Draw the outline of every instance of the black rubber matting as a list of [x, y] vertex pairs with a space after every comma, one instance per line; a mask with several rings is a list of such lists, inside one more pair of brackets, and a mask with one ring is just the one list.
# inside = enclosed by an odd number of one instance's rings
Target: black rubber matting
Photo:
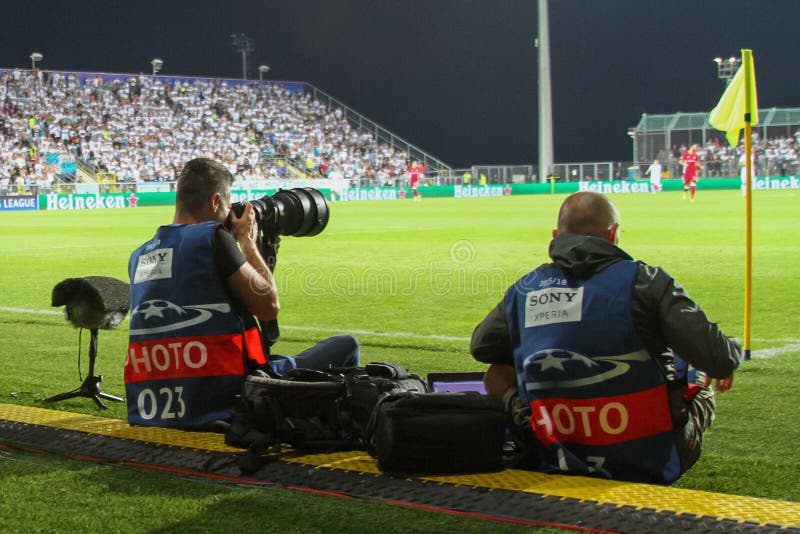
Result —
[[[333, 468], [328, 465], [307, 463], [303, 458], [282, 457], [267, 459], [254, 472], [243, 472], [236, 460], [241, 456], [236, 452], [187, 447], [110, 436], [105, 434], [65, 429], [4, 419], [0, 409], [0, 442], [17, 448], [41, 450], [53, 453], [207, 478], [241, 484], [270, 485], [379, 501], [401, 505], [452, 511], [498, 520], [569, 527], [579, 530], [634, 533], [683, 531], [687, 533], [768, 532], [800, 533], [800, 517], [786, 521], [787, 513], [791, 516], [794, 503], [754, 499], [754, 507], [764, 503], [789, 504], [788, 512], [781, 507], [774, 523], [747, 519], [747, 510], [733, 518], [687, 513], [679, 509], [670, 510], [566, 497], [557, 495], [403, 477]], [[581, 477], [557, 477], [580, 484]], [[633, 492], [641, 486], [649, 490], [651, 486], [631, 485]]]

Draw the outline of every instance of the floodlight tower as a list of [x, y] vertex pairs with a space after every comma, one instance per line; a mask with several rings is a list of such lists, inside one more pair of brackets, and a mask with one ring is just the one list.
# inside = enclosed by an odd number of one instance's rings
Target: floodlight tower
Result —
[[37, 62], [39, 62], [43, 59], [43, 55], [41, 53], [37, 52], [33, 52], [30, 56], [30, 58], [32, 62], [32, 71], [35, 71]]
[[539, 108], [538, 120], [539, 124], [539, 182], [545, 182], [553, 164], [553, 137], [550, 56], [548, 10], [548, 0], [538, 0], [538, 37], [535, 42], [538, 49], [538, 64]]
[[259, 82], [263, 82], [263, 77], [269, 70], [269, 66], [265, 65], [258, 65], [257, 69], [259, 73]]
[[724, 81], [726, 85], [729, 84], [739, 67], [741, 60], [737, 57], [732, 57], [724, 59], [717, 57], [713, 60], [717, 65], [717, 74], [718, 78]]
[[247, 81], [247, 55], [255, 50], [253, 40], [243, 33], [239, 33], [230, 35], [232, 43], [236, 50], [242, 54], [243, 79]]

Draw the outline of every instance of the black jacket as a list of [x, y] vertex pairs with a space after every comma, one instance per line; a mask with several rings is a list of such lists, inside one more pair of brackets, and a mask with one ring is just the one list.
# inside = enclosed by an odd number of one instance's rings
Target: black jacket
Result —
[[[681, 285], [662, 269], [640, 262], [638, 274], [632, 289], [631, 302], [635, 328], [648, 353], [661, 363], [667, 379], [671, 379], [673, 351], [698, 369], [706, 372], [711, 378], [727, 378], [738, 366], [742, 357], [741, 347], [721, 332], [716, 323], [710, 322], [703, 311], [688, 295]], [[571, 234], [561, 234], [551, 242], [549, 252], [553, 265], [568, 271], [577, 278], [587, 279], [615, 262], [633, 259], [618, 247], [603, 239]], [[513, 365], [513, 352], [502, 300], [474, 330], [469, 350], [477, 360], [486, 363], [500, 363]]]

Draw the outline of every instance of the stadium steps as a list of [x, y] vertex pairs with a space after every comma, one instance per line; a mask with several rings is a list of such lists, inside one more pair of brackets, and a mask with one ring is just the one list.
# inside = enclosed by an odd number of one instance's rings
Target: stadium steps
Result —
[[94, 183], [96, 180], [96, 169], [80, 158], [76, 158], [76, 181], [86, 183]]
[[237, 462], [243, 450], [227, 446], [220, 434], [147, 427], [131, 427], [126, 421], [41, 408], [0, 403], [0, 446], [41, 451], [94, 461], [115, 463], [238, 484], [274, 486], [379, 501], [395, 505], [436, 510], [521, 524], [563, 526], [576, 530], [616, 532], [767, 532], [800, 533], [800, 503], [739, 496], [660, 486], [513, 470], [491, 473], [438, 476], [419, 475], [407, 477], [385, 475], [378, 468], [375, 460], [362, 450], [320, 454], [306, 454], [290, 451], [267, 456], [255, 471], [244, 473]]
[[287, 159], [285, 162], [285, 166], [287, 170], [294, 178], [307, 179], [308, 177], [307, 173], [306, 173], [292, 163]]

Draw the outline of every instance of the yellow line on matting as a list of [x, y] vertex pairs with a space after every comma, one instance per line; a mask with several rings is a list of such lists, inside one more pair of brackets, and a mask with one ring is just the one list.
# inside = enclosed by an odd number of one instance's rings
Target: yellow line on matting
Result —
[[[791, 527], [800, 527], [800, 503], [644, 484], [613, 481], [586, 477], [550, 475], [528, 471], [509, 469], [495, 473], [415, 477], [431, 482], [516, 491], [588, 501], [617, 506], [629, 506], [740, 521], [747, 521]], [[0, 419], [15, 422], [183, 448], [190, 448], [204, 451], [238, 453], [241, 449], [226, 446], [222, 434], [184, 431], [173, 429], [130, 426], [127, 421], [26, 406], [0, 403]], [[346, 451], [328, 454], [290, 455], [280, 458], [286, 462], [347, 471], [380, 475], [376, 460], [363, 451]]]

